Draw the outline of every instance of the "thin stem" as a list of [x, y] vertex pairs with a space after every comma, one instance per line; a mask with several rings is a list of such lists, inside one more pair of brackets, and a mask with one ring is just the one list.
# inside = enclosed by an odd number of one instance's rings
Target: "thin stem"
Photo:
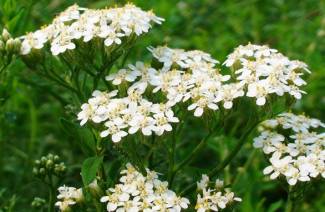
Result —
[[254, 123], [242, 136], [235, 147], [230, 153], [222, 162], [219, 166], [215, 167], [208, 175], [211, 177], [215, 176], [218, 172], [222, 171], [235, 157], [238, 153], [244, 144], [246, 140], [250, 134], [255, 128], [257, 124], [257, 123], [254, 122]]
[[292, 212], [296, 210], [294, 210], [293, 197], [293, 190], [291, 186], [289, 188], [287, 200], [286, 205], [285, 212]]
[[[249, 129], [243, 134], [235, 147], [225, 159], [221, 162], [219, 166], [215, 167], [208, 175], [209, 177], [213, 177], [217, 174], [221, 172], [227, 165], [229, 165], [232, 160], [233, 160], [240, 150], [248, 137], [253, 130], [254, 130], [258, 123], [258, 121], [255, 121]], [[183, 190], [180, 195], [182, 195], [186, 194], [194, 189], [196, 185], [196, 183], [193, 183]]]
[[169, 152], [169, 164], [168, 177], [168, 181], [170, 185], [171, 188], [173, 181], [175, 175], [174, 171], [175, 159], [176, 140], [175, 132], [174, 131], [173, 135], [171, 148]]
[[55, 190], [53, 184], [52, 176], [50, 174], [49, 176], [49, 197], [48, 212], [53, 212], [55, 211], [54, 206]]
[[212, 133], [209, 133], [205, 138], [200, 141], [200, 142], [190, 154], [179, 164], [178, 164], [174, 170], [174, 175], [181, 169], [186, 165], [193, 161], [193, 160], [195, 157], [201, 150], [205, 145], [207, 141], [212, 135]]

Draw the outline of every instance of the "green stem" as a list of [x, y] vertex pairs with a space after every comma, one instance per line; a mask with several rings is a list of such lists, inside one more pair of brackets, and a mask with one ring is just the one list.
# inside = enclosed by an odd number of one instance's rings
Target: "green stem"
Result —
[[218, 173], [224, 169], [236, 156], [241, 149], [244, 144], [246, 140], [250, 134], [255, 128], [257, 124], [257, 123], [254, 122], [254, 123], [242, 136], [235, 147], [231, 152], [219, 165], [220, 166], [215, 167], [208, 175], [211, 177], [215, 176]]
[[171, 188], [172, 186], [172, 184], [174, 179], [175, 173], [174, 174], [175, 158], [176, 141], [176, 137], [174, 132], [173, 135], [171, 148], [169, 152], [169, 164], [168, 177], [168, 181]]
[[49, 175], [49, 197], [48, 212], [54, 212], [55, 210], [54, 206], [55, 196], [55, 189], [53, 185], [53, 182], [52, 177], [53, 176]]
[[[254, 130], [258, 123], [258, 121], [255, 121], [249, 129], [243, 134], [235, 147], [225, 159], [221, 162], [219, 166], [216, 167], [207, 175], [212, 178], [213, 177], [218, 173], [220, 173], [223, 169], [229, 165], [232, 160], [233, 160], [240, 150], [248, 137], [253, 130]], [[182, 195], [186, 194], [194, 189], [196, 185], [196, 183], [193, 183], [183, 190], [180, 195]]]
[[186, 165], [193, 161], [193, 160], [195, 157], [201, 150], [205, 145], [208, 140], [212, 135], [212, 132], [210, 132], [205, 138], [200, 141], [200, 142], [195, 148], [181, 163], [177, 165], [173, 172], [173, 176], [174, 175], [181, 169]]
[[296, 211], [294, 209], [293, 194], [292, 187], [290, 186], [289, 188], [287, 200], [286, 205], [285, 212], [292, 212]]

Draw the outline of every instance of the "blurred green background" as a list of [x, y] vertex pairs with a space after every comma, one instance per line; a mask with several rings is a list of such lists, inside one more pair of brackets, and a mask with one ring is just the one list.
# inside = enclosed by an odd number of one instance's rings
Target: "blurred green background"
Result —
[[[191, 0], [187, 1], [157, 0], [137, 0], [132, 2], [143, 9], [148, 10], [152, 9], [157, 15], [166, 19], [162, 26], [157, 26], [137, 43], [129, 59], [133, 63], [137, 60], [145, 60], [149, 55], [145, 47], [167, 44], [173, 48], [199, 49], [210, 53], [221, 62], [237, 45], [249, 43], [266, 44], [278, 50], [292, 59], [298, 59], [307, 63], [312, 73], [307, 80], [308, 84], [305, 89], [308, 93], [295, 106], [294, 111], [302, 112], [325, 121], [325, 1], [319, 0], [307, 0], [303, 1], [287, 0]], [[49, 152], [62, 156], [69, 168], [69, 173], [64, 183], [74, 185], [81, 180], [79, 175], [80, 165], [84, 158], [80, 148], [78, 135], [68, 133], [62, 117], [68, 117], [69, 106], [62, 107], [61, 96], [65, 94], [55, 89], [47, 89], [51, 86], [39, 79], [19, 62], [15, 62], [10, 66], [6, 76], [0, 83], [0, 211], [32, 211], [30, 204], [35, 196], [46, 196], [46, 192], [32, 176], [32, 161]], [[240, 211], [281, 211], [286, 199], [286, 193], [280, 184], [268, 181], [261, 172], [266, 163], [262, 153], [252, 150], [251, 143], [247, 143], [246, 151], [242, 151], [237, 159], [248, 171], [243, 172], [239, 169], [235, 170], [240, 176], [236, 178], [234, 189], [244, 200], [236, 209]], [[34, 30], [50, 22], [54, 16], [71, 4], [76, 3], [82, 6], [92, 8], [102, 8], [112, 6], [116, 4], [123, 5], [127, 1], [81, 0], [0, 0], [0, 26], [5, 27], [15, 36], [19, 36]], [[325, 187], [323, 181], [311, 185], [300, 211], [325, 211]], [[35, 78], [34, 84], [27, 83], [26, 79]], [[230, 148], [224, 143], [225, 148]]]

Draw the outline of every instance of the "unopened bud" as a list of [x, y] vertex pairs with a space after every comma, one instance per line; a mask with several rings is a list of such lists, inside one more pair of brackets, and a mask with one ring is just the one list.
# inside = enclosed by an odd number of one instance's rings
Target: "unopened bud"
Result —
[[50, 154], [47, 155], [47, 158], [51, 160], [55, 159], [54, 158], [54, 155], [50, 153]]
[[44, 164], [46, 163], [47, 159], [45, 156], [42, 156], [41, 159], [41, 163]]
[[38, 169], [37, 168], [33, 168], [33, 173], [34, 175], [38, 175], [39, 173]]
[[46, 171], [44, 168], [40, 168], [39, 172], [41, 175], [45, 175]]
[[14, 40], [14, 53], [17, 54], [20, 52], [21, 47], [21, 43], [20, 39], [16, 38]]
[[46, 163], [46, 167], [47, 169], [51, 169], [52, 168], [54, 163], [53, 162], [52, 160], [48, 160]]
[[15, 43], [14, 39], [10, 38], [9, 38], [6, 43], [6, 47], [5, 47], [7, 52], [14, 52], [15, 48]]
[[54, 161], [57, 162], [60, 160], [59, 156], [57, 155], [54, 156]]
[[96, 195], [100, 194], [101, 190], [101, 189], [98, 184], [96, 178], [93, 182], [88, 185], [91, 193], [94, 193], [92, 194]]
[[0, 51], [6, 50], [5, 49], [5, 44], [1, 39], [0, 41]]
[[2, 38], [4, 42], [5, 42], [11, 38], [11, 36], [9, 32], [5, 29], [3, 29], [2, 34]]

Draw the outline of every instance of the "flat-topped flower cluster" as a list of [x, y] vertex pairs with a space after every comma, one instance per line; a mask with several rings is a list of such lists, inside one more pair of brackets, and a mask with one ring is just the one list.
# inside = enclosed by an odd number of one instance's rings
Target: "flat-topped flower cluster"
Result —
[[88, 42], [97, 38], [103, 40], [105, 46], [120, 45], [124, 37], [139, 36], [144, 33], [147, 33], [152, 26], [152, 22], [160, 24], [162, 23], [163, 19], [158, 17], [151, 11], [144, 11], [137, 7], [131, 4], [128, 4], [123, 7], [110, 8], [106, 9], [89, 9], [80, 7], [76, 5], [71, 6], [57, 16], [52, 23], [34, 32], [29, 33], [21, 38], [22, 39], [21, 54], [26, 55], [30, 53], [33, 49], [41, 49], [48, 43], [50, 43], [52, 55], [57, 55], [66, 51], [76, 48], [75, 40], [80, 40], [84, 42]]
[[[221, 74], [219, 69], [215, 67], [219, 62], [206, 53], [198, 50], [186, 51], [182, 49], [171, 49], [166, 46], [150, 47], [149, 51], [162, 67], [156, 68], [139, 61], [135, 65], [131, 65], [107, 76], [106, 79], [119, 89], [127, 90], [127, 98], [111, 98], [116, 95], [116, 90], [110, 93], [95, 91], [92, 98], [87, 103], [83, 105], [78, 117], [82, 125], [90, 119], [95, 123], [105, 122], [106, 130], [102, 132], [102, 136], [112, 135], [114, 142], [118, 142], [123, 137], [141, 130], [144, 135], [151, 135], [153, 131], [159, 136], [165, 131], [172, 131], [171, 123], [178, 121], [172, 110], [173, 105], [184, 103], [189, 111], [194, 111], [194, 116], [201, 117], [206, 110], [218, 110], [221, 103], [224, 109], [232, 109], [234, 100], [245, 95], [252, 96], [252, 85], [257, 83], [263, 86], [267, 86], [269, 81], [273, 83], [269, 90], [256, 86], [257, 91], [268, 91], [261, 96], [256, 96], [258, 105], [264, 105], [268, 94], [274, 93], [282, 97], [285, 92], [277, 92], [282, 89], [306, 84], [300, 77], [302, 69], [307, 70], [306, 66], [302, 63], [297, 61], [291, 61], [273, 49], [264, 46], [250, 45], [237, 47], [234, 53], [229, 55], [224, 65], [234, 67], [238, 63], [259, 63], [259, 65], [247, 67], [243, 66], [235, 72], [243, 75], [231, 81], [231, 76]], [[156, 104], [144, 99], [144, 95], [149, 93], [156, 96], [163, 96], [162, 101]], [[241, 77], [250, 73], [253, 81]]]
[[206, 175], [202, 175], [202, 179], [198, 182], [197, 183], [197, 187], [200, 192], [197, 197], [197, 202], [195, 208], [198, 212], [213, 211], [217, 211], [221, 210], [225, 208], [229, 205], [235, 202], [235, 201], [239, 202], [243, 201], [239, 197], [235, 197], [235, 193], [231, 192], [229, 188], [224, 188], [224, 182], [221, 180], [217, 179], [214, 184], [214, 188], [209, 188], [210, 181], [209, 177]]
[[188, 208], [189, 200], [185, 198], [177, 196], [175, 192], [168, 189], [168, 182], [163, 182], [158, 179], [158, 174], [153, 171], [147, 170], [146, 176], [144, 176], [134, 168], [131, 164], [127, 164], [126, 169], [121, 171], [122, 176], [120, 179], [120, 183], [115, 185], [115, 187], [108, 189], [107, 196], [103, 196], [100, 201], [107, 204], [107, 211], [130, 211], [134, 212], [141, 211], [147, 212], [162, 211], [173, 211], [178, 212], [184, 209]]
[[161, 135], [166, 131], [171, 131], [172, 129], [171, 123], [179, 122], [179, 120], [168, 105], [162, 103], [160, 104], [155, 104], [143, 98], [141, 93], [137, 90], [128, 90], [128, 96], [123, 98], [116, 98], [118, 91], [116, 90], [111, 92], [107, 92], [93, 91], [93, 97], [87, 101], [89, 102], [82, 105], [82, 110], [78, 115], [78, 119], [81, 120], [81, 125], [85, 124], [89, 120], [95, 123], [104, 123], [104, 128], [99, 135], [104, 138], [111, 134], [112, 142], [119, 142], [121, 139], [129, 134], [133, 134], [139, 131], [146, 136], [150, 136], [153, 132], [157, 135]]
[[245, 46], [240, 46], [235, 49], [234, 52], [227, 56], [227, 59], [224, 63], [224, 65], [231, 68], [233, 72], [237, 75], [236, 80], [239, 81], [240, 85], [247, 87], [247, 91], [246, 96], [256, 98], [257, 105], [264, 105], [268, 96], [271, 94], [275, 94], [282, 97], [286, 92], [299, 100], [304, 92], [298, 88], [307, 83], [300, 77], [306, 72], [310, 73], [306, 64], [300, 61], [295, 60], [291, 60], [279, 52], [275, 49], [272, 49], [266, 46], [262, 46], [250, 44]]
[[254, 139], [254, 147], [263, 149], [264, 153], [271, 156], [269, 160], [271, 164], [263, 170], [264, 174], [269, 175], [272, 180], [280, 176], [284, 176], [290, 185], [294, 185], [299, 181], [305, 182], [317, 177], [321, 176], [325, 179], [325, 132], [317, 133], [316, 128], [325, 128], [325, 124], [318, 120], [301, 115], [297, 115], [290, 113], [284, 113], [273, 119], [264, 121], [259, 128], [261, 134]]

